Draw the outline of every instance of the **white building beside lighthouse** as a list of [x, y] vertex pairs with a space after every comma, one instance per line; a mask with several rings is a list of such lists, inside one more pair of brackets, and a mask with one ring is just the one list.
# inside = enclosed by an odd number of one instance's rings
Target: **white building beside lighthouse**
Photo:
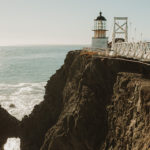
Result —
[[108, 37], [106, 37], [106, 30], [107, 32], [106, 27], [106, 21], [107, 21], [105, 17], [103, 15], [102, 17], [102, 12], [100, 12], [100, 14], [94, 21], [94, 30], [93, 28], [94, 33], [94, 37], [92, 39], [92, 48], [96, 48], [105, 49], [108, 47]]

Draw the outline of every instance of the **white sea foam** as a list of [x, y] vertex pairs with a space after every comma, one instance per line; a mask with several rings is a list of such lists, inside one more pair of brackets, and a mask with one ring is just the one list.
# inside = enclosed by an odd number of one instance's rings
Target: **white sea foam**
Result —
[[46, 83], [44, 82], [40, 82], [42, 83], [20, 83], [15, 85], [13, 84], [0, 84], [0, 102], [1, 106], [7, 110], [8, 112], [19, 120], [21, 120], [25, 115], [29, 115], [33, 109], [35, 105], [39, 104], [43, 99], [44, 93], [44, 87]]
[[7, 143], [4, 145], [4, 149], [7, 150], [20, 150], [20, 139], [18, 138], [9, 138], [8, 140], [7, 138]]
[[[8, 111], [11, 115], [15, 117], [19, 120], [21, 120], [25, 115], [29, 115], [33, 109], [35, 105], [39, 104], [43, 99], [44, 93], [44, 87], [46, 83], [47, 82], [43, 82], [39, 83], [28, 83], [10, 84], [0, 84], [0, 105]], [[18, 138], [9, 138], [4, 146], [4, 149], [7, 150], [20, 150], [20, 139]]]

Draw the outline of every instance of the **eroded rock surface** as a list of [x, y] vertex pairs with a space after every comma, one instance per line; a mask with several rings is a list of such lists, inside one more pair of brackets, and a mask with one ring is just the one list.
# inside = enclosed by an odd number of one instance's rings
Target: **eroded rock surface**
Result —
[[149, 79], [145, 79], [140, 75], [142, 74], [128, 73], [119, 73], [117, 79], [117, 80], [114, 86], [114, 91], [111, 103], [112, 104], [107, 107], [108, 113], [108, 132], [107, 137], [104, 144], [101, 149], [126, 150], [149, 150], [150, 148], [150, 117], [149, 119], [150, 113], [150, 81]]

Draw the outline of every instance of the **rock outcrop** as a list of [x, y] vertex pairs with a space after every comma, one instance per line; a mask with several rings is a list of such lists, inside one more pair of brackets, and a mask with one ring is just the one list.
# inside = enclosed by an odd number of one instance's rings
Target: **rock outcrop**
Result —
[[81, 55], [81, 51], [71, 51], [67, 56], [64, 64], [48, 82], [46, 86], [46, 90], [44, 100], [40, 105], [36, 106], [31, 115], [23, 119], [22, 126], [23, 127], [21, 140], [22, 142], [22, 150], [100, 150], [104, 150], [112, 149], [116, 150], [123, 149], [129, 150], [130, 149], [140, 149], [147, 150], [150, 142], [149, 127], [149, 94], [149, 81], [150, 66], [141, 62], [119, 58], [97, 57], [93, 58], [88, 55]]
[[8, 113], [5, 109], [1, 108], [1, 105], [0, 107], [0, 150], [3, 150], [3, 146], [6, 142], [8, 137], [19, 137], [19, 121], [15, 118], [9, 114]]
[[106, 149], [119, 150], [149, 150], [150, 148], [150, 117], [149, 119], [150, 113], [150, 80], [148, 79], [144, 79], [141, 74], [131, 73], [119, 73], [117, 77], [117, 80], [114, 86], [113, 95], [110, 106], [107, 106], [108, 116], [108, 130], [107, 137], [104, 144], [101, 148], [102, 150]]
[[45, 92], [44, 101], [35, 107], [32, 113], [27, 117], [26, 115], [19, 126], [19, 136], [21, 139], [21, 150], [146, 150], [150, 149], [150, 118], [149, 120], [150, 112], [150, 65], [147, 63], [143, 63], [138, 61], [121, 58], [101, 57], [94, 57], [81, 53], [81, 51], [70, 51], [67, 56], [64, 64], [49, 80], [45, 88]]

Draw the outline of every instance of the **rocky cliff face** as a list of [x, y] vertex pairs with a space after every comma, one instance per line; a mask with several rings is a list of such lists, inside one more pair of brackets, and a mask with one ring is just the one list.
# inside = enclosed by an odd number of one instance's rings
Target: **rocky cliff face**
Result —
[[8, 112], [2, 108], [1, 107], [0, 105], [0, 150], [3, 150], [3, 146], [6, 142], [8, 137], [18, 137], [19, 135], [19, 121], [15, 118], [8, 114]]
[[97, 57], [93, 58], [88, 55], [82, 55], [80, 51], [75, 51], [68, 54], [64, 64], [51, 78], [47, 83], [44, 101], [38, 106], [36, 106], [33, 112], [29, 117], [24, 119], [22, 124], [25, 128], [21, 131], [25, 132], [22, 137], [22, 150], [38, 150], [36, 149], [45, 150], [104, 150], [112, 149], [116, 150], [131, 149], [141, 149], [145, 150], [148, 149], [150, 140], [149, 129], [149, 110], [150, 96], [149, 92], [150, 88], [149, 80], [150, 66], [136, 61], [116, 58]]
[[150, 65], [136, 61], [119, 58], [95, 57], [91, 57], [90, 55], [82, 54], [81, 51], [73, 51], [68, 53], [64, 64], [49, 80], [45, 88], [45, 92], [44, 101], [35, 107], [32, 113], [29, 117], [25, 117], [19, 124], [19, 136], [21, 139], [21, 150], [142, 150], [146, 150], [150, 149], [150, 118], [149, 120], [150, 112]]
[[107, 106], [108, 116], [108, 131], [107, 136], [104, 143], [101, 147], [102, 150], [104, 149], [123, 150], [149, 150], [150, 148], [150, 118], [149, 120], [150, 112], [150, 80], [145, 78], [143, 78], [141, 74], [131, 73], [119, 73], [117, 77], [116, 84], [115, 82], [113, 90], [114, 88], [111, 104]]

